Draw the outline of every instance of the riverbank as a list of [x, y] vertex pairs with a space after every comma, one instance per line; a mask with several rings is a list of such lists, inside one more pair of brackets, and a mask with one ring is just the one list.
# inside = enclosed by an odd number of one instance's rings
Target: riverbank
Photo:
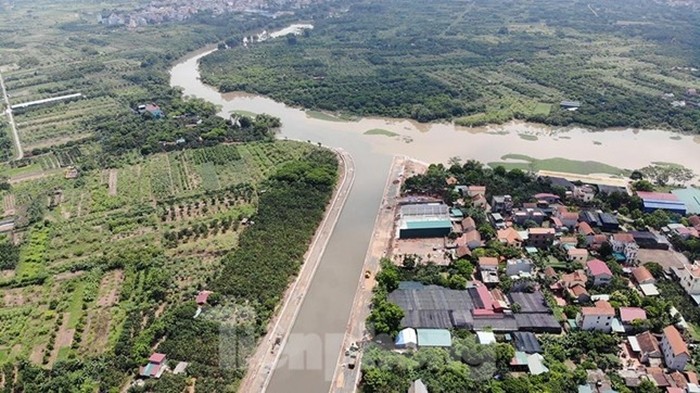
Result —
[[320, 262], [326, 247], [354, 182], [355, 174], [354, 163], [351, 156], [339, 149], [336, 152], [339, 162], [339, 179], [332, 198], [328, 206], [323, 220], [319, 226], [306, 254], [300, 270], [296, 278], [286, 291], [281, 303], [281, 307], [268, 324], [267, 334], [260, 340], [255, 352], [248, 360], [248, 366], [246, 374], [239, 387], [240, 392], [266, 391], [268, 385], [274, 369], [287, 342], [291, 328], [295, 321], [308, 289]]
[[[369, 340], [370, 335], [366, 328], [366, 321], [369, 314], [373, 291], [376, 284], [375, 278], [380, 266], [380, 260], [384, 257], [391, 257], [390, 252], [394, 237], [397, 200], [400, 196], [401, 186], [409, 167], [421, 167], [420, 173], [424, 173], [428, 166], [413, 162], [408, 157], [396, 156], [393, 160], [387, 179], [381, 204], [378, 210], [372, 237], [365, 257], [361, 275], [358, 282], [352, 310], [344, 337], [342, 348], [349, 349], [353, 344], [361, 346], [363, 342]], [[352, 369], [348, 366], [353, 360], [342, 351], [339, 355], [329, 393], [351, 393], [355, 391], [361, 376], [361, 370], [362, 350], [356, 353], [355, 365]]]

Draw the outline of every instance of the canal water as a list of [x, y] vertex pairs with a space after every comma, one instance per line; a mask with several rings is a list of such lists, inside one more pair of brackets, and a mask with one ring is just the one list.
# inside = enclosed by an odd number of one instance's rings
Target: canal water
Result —
[[[214, 50], [208, 49], [191, 54], [171, 69], [171, 85], [182, 87], [185, 95], [201, 98], [221, 106], [221, 115], [226, 117], [235, 110], [272, 114], [282, 119], [281, 138], [308, 140], [344, 149], [353, 155], [356, 166], [355, 183], [296, 320], [279, 367], [274, 372], [267, 391], [272, 393], [291, 392], [327, 393], [329, 388], [354, 296], [392, 156], [398, 154], [429, 162], [443, 162], [453, 156], [485, 162], [498, 161], [505, 154], [515, 153], [537, 158], [561, 157], [576, 160], [598, 161], [621, 168], [636, 169], [657, 161], [679, 163], [700, 173], [700, 139], [659, 130], [611, 130], [594, 132], [579, 128], [554, 129], [538, 125], [514, 122], [495, 127], [465, 128], [446, 123], [424, 124], [402, 119], [364, 118], [349, 122], [331, 121], [310, 117], [307, 112], [258, 95], [239, 93], [223, 94], [199, 81], [198, 60]], [[363, 134], [371, 129], [382, 129], [397, 135], [393, 136]]]

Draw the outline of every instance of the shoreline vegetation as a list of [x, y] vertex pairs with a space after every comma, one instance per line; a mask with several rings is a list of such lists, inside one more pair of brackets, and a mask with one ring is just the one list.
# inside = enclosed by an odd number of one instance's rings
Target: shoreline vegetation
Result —
[[[449, 120], [464, 126], [480, 126], [522, 120], [554, 126], [579, 125], [594, 129], [625, 127], [670, 129], [696, 133], [700, 119], [700, 109], [693, 89], [700, 85], [700, 75], [692, 69], [692, 59], [698, 52], [693, 42], [698, 38], [692, 27], [697, 25], [698, 14], [685, 12], [685, 8], [645, 1], [643, 6], [627, 0], [604, 7], [593, 7], [600, 17], [596, 19], [585, 2], [577, 2], [568, 8], [549, 0], [534, 7], [526, 3], [515, 5], [498, 1], [465, 10], [460, 2], [442, 2], [427, 13], [422, 4], [394, 0], [381, 2], [369, 0], [353, 4], [344, 12], [314, 20], [314, 29], [296, 37], [254, 43], [246, 48], [235, 47], [210, 54], [201, 60], [202, 80], [223, 92], [244, 91], [264, 95], [281, 102], [315, 111], [342, 112], [354, 115], [412, 119], [422, 122]], [[642, 27], [632, 24], [616, 24], [621, 20], [645, 20], [649, 10], [660, 16]], [[562, 101], [577, 101], [580, 105], [576, 111], [560, 107]], [[366, 32], [374, 32], [367, 40]]]

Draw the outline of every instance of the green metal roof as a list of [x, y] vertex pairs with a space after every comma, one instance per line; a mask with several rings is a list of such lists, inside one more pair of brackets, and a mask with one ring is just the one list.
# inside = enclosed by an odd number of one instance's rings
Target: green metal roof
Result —
[[676, 189], [671, 192], [683, 202], [685, 203], [688, 213], [695, 214], [700, 214], [700, 189], [696, 188], [688, 188], [684, 189]]
[[451, 335], [449, 331], [445, 329], [416, 329], [418, 341], [418, 346], [449, 347], [452, 345]]
[[424, 229], [447, 228], [452, 228], [452, 224], [450, 220], [406, 220], [403, 229]]

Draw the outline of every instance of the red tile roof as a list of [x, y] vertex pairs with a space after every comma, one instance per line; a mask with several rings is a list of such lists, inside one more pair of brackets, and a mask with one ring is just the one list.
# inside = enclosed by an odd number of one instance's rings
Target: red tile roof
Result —
[[580, 269], [568, 274], [564, 274], [560, 280], [565, 284], [566, 287], [570, 287], [577, 284], [585, 285], [588, 279], [586, 273]]
[[492, 311], [494, 307], [492, 298], [491, 294], [487, 288], [482, 282], [474, 281], [477, 293], [480, 300], [483, 305], [483, 309]]
[[632, 234], [628, 233], [617, 233], [612, 235], [612, 239], [623, 243], [633, 243], [636, 241], [635, 240]]
[[464, 231], [472, 230], [476, 228], [475, 220], [471, 217], [466, 217], [461, 221], [461, 225]]
[[641, 266], [632, 270], [632, 273], [635, 279], [638, 283], [644, 283], [645, 281], [652, 280], [654, 279], [653, 275], [650, 273], [648, 269], [643, 266]]
[[547, 266], [544, 270], [544, 272], [545, 276], [551, 278], [555, 278], [557, 277], [557, 273], [556, 272], [553, 268], [552, 266]]
[[605, 275], [612, 276], [612, 273], [605, 262], [595, 259], [587, 262], [587, 267], [590, 274], [594, 276]]
[[544, 228], [539, 227], [535, 228], [529, 228], [527, 232], [531, 235], [554, 235], [555, 233], [555, 229], [553, 228]]
[[626, 322], [631, 322], [635, 320], [647, 320], [646, 312], [642, 308], [636, 307], [622, 307], [618, 310], [620, 310], [620, 319], [623, 323]]
[[588, 295], [588, 293], [584, 286], [583, 286], [579, 284], [576, 284], [571, 287], [570, 286], [570, 291], [573, 296], [577, 298], [583, 295]]
[[700, 216], [694, 215], [688, 218], [689, 223], [694, 227], [699, 230], [700, 230]]
[[677, 329], [672, 324], [663, 329], [663, 333], [670, 345], [674, 356], [676, 356], [684, 353], [689, 354], [687, 346], [685, 342], [680, 334]]
[[685, 374], [689, 383], [698, 384], [699, 384], [699, 382], [696, 372], [686, 371]]
[[655, 353], [657, 357], [660, 357], [661, 352], [657, 338], [649, 331], [645, 331], [645, 332], [638, 334], [636, 338], [638, 342], [642, 353], [647, 354]]
[[[669, 376], [677, 387], [674, 389], [679, 389], [680, 392], [685, 393], [685, 388], [687, 387], [688, 383], [685, 376], [680, 372], [679, 371], [675, 371], [671, 373], [670, 372]], [[667, 388], [670, 389], [672, 388]]]
[[499, 264], [498, 258], [494, 257], [479, 257], [478, 262], [479, 266], [484, 267], [497, 267]]
[[500, 241], [504, 241], [508, 244], [511, 245], [517, 242], [521, 242], [522, 240], [519, 235], [517, 231], [511, 227], [503, 230], [498, 230], [497, 236]]
[[462, 258], [466, 256], [471, 256], [472, 254], [470, 249], [465, 245], [461, 245], [457, 248], [456, 253], [457, 258]]
[[647, 192], [637, 191], [637, 196], [645, 200], [651, 200], [674, 201], [678, 201], [678, 197], [676, 195], [669, 193], [651, 192]]
[[562, 212], [564, 213], [560, 213], [560, 215], [563, 220], [576, 221], [577, 221], [579, 216], [578, 213], [574, 212]]
[[588, 223], [584, 222], [580, 222], [578, 225], [578, 229], [579, 233], [586, 235], [593, 234], [594, 232]]
[[571, 248], [573, 249], [569, 249], [568, 254], [569, 256], [574, 257], [581, 256], [585, 257], [588, 256], [588, 251], [585, 249]]
[[595, 303], [595, 307], [582, 307], [581, 312], [584, 316], [587, 315], [615, 316], [615, 310], [608, 302], [603, 300], [600, 300]]

